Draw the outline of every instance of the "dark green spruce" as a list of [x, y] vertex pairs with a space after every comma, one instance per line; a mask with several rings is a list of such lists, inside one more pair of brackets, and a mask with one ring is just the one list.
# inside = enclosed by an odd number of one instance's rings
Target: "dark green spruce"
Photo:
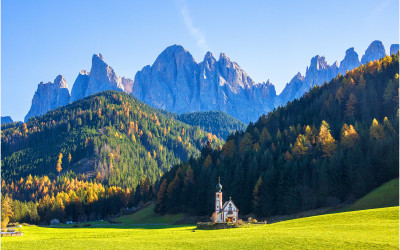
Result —
[[199, 126], [203, 130], [216, 135], [221, 138], [225, 140], [228, 136], [236, 131], [242, 131], [246, 129], [246, 124], [227, 114], [221, 111], [207, 111], [205, 112], [194, 112], [182, 114], [177, 117], [177, 119], [187, 124], [194, 126]]

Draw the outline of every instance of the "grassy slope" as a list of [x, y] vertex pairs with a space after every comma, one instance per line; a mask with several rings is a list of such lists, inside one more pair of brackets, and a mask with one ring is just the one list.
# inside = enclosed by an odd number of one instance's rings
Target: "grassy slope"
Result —
[[399, 248], [399, 207], [387, 208], [332, 214], [305, 218], [248, 228], [217, 230], [197, 230], [193, 233], [194, 226], [153, 226], [139, 227], [117, 226], [98, 228], [41, 228], [36, 226], [23, 228], [24, 236], [2, 238], [2, 248], [7, 249], [47, 249], [51, 247], [57, 249], [67, 248], [84, 249], [115, 249], [194, 248], [207, 248], [220, 249], [224, 247], [231, 249], [253, 249], [257, 248], [280, 249], [284, 248], [301, 249], [312, 249], [319, 248], [334, 249]]
[[126, 224], [172, 224], [177, 221], [183, 218], [183, 214], [163, 215], [164, 216], [159, 215], [154, 212], [154, 204], [151, 205], [141, 210], [134, 214], [130, 215], [125, 215], [118, 218], [117, 221]]
[[394, 206], [399, 206], [399, 179], [397, 178], [386, 183], [375, 189], [360, 199], [348, 208], [346, 211], [351, 211], [367, 209], [387, 207]]

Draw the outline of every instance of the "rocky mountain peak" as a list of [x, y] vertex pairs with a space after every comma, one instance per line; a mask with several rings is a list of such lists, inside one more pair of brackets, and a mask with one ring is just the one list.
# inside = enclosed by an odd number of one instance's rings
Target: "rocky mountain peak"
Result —
[[61, 88], [68, 88], [68, 85], [65, 79], [62, 75], [58, 75], [54, 81], [55, 86]]
[[298, 80], [304, 80], [304, 76], [299, 72], [291, 79], [291, 81]]
[[399, 44], [392, 44], [390, 48], [390, 55], [397, 54], [397, 53], [399, 50]]
[[104, 59], [103, 55], [99, 53], [100, 54], [94, 54], [92, 57], [92, 70], [93, 68], [96, 69], [104, 68], [108, 67], [108, 65], [104, 60]]
[[223, 53], [220, 53], [219, 60], [218, 60], [221, 64], [225, 65], [229, 65], [231, 62], [230, 58], [225, 55], [227, 54]]
[[185, 49], [180, 45], [176, 44], [166, 48], [157, 58], [153, 65], [155, 69], [155, 70], [160, 71], [167, 70], [166, 67], [171, 69], [174, 68], [178, 68], [186, 66], [188, 67], [192, 65], [194, 63], [196, 63], [195, 60], [191, 54]]
[[210, 69], [214, 69], [214, 66], [216, 62], [216, 60], [213, 56], [211, 52], [207, 52], [205, 55], [203, 62], [199, 64], [203, 64], [205, 68]]
[[386, 55], [384, 46], [382, 42], [378, 40], [376, 40], [372, 42], [367, 49], [361, 59], [361, 63], [364, 64], [368, 63], [370, 61], [374, 61], [384, 57]]
[[336, 60], [331, 66], [331, 67], [338, 68], [339, 68], [339, 64]]
[[340, 65], [339, 70], [340, 74], [345, 75], [348, 70], [351, 70], [361, 65], [360, 64], [359, 58], [357, 53], [355, 52], [354, 47], [352, 47], [348, 49], [347, 48], [344, 59], [340, 62]]
[[73, 85], [71, 92], [71, 97], [70, 102], [73, 102], [77, 100], [85, 97], [86, 91], [88, 86], [90, 74], [89, 72], [85, 70], [81, 70], [78, 75]]
[[85, 70], [81, 70], [79, 73], [79, 74], [84, 75], [90, 75], [90, 72], [89, 72]]
[[92, 58], [92, 65], [88, 85], [84, 96], [89, 96], [89, 95], [108, 90], [124, 91], [124, 88], [121, 82], [121, 78], [117, 76], [113, 68], [111, 67], [104, 61], [104, 57], [100, 54], [95, 54]]
[[185, 49], [180, 45], [176, 44], [166, 48], [158, 57], [156, 60], [161, 59], [181, 58], [190, 57], [188, 58], [193, 58], [191, 54]]
[[204, 57], [204, 60], [212, 58], [214, 58], [212, 53], [209, 51], [207, 51]]
[[96, 60], [103, 61], [104, 63], [104, 58], [102, 54], [100, 53], [96, 54], [94, 54], [92, 58], [92, 60]]
[[355, 52], [354, 47], [350, 47], [350, 48], [346, 50], [345, 54], [345, 58], [347, 57], [351, 58], [355, 56], [359, 57], [357, 56], [359, 55]]
[[44, 114], [48, 111], [68, 104], [70, 100], [70, 95], [67, 83], [63, 76], [59, 75], [55, 79], [53, 83], [46, 83], [40, 82], [32, 100], [32, 104], [30, 109], [28, 113], [25, 117], [26, 122], [30, 117], [39, 116]]
[[1, 125], [9, 123], [12, 123], [13, 121], [11, 117], [9, 116], [1, 116]]
[[321, 56], [317, 55], [311, 59], [311, 63], [309, 69], [312, 70], [317, 70], [324, 69], [328, 66], [327, 61], [326, 61], [324, 56], [320, 57]]

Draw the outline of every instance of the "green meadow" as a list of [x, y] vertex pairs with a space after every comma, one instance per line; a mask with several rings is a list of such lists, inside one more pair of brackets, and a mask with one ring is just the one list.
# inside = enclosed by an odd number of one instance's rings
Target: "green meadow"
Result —
[[373, 248], [384, 249], [399, 248], [399, 207], [382, 208], [323, 215], [286, 221], [273, 224], [231, 229], [217, 230], [196, 230], [193, 225], [181, 226], [134, 226], [129, 224], [115, 225], [110, 225], [98, 223], [88, 227], [72, 228], [69, 224], [57, 228], [33, 226], [22, 228], [23, 237], [5, 237], [1, 239], [2, 249], [171, 249], [175, 248], [186, 249], [215, 249], [225, 247], [231, 249], [280, 249], [284, 248], [299, 249], [366, 249]]
[[155, 203], [131, 215], [125, 215], [120, 217], [115, 220], [119, 222], [126, 224], [172, 224], [177, 221], [183, 219], [184, 215], [180, 213], [178, 214], [164, 215], [160, 215], [154, 212]]
[[347, 211], [351, 211], [367, 209], [395, 206], [399, 205], [399, 177], [383, 184], [379, 187], [375, 189], [357, 201], [345, 210]]

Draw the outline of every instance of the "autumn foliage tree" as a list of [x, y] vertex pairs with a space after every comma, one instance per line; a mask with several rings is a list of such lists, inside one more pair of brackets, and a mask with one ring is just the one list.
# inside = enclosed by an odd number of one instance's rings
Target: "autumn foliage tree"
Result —
[[354, 128], [353, 125], [350, 125], [350, 126], [345, 123], [342, 128], [341, 135], [341, 146], [345, 148], [353, 148], [356, 143], [358, 142], [359, 138], [359, 136], [357, 132]]
[[384, 134], [383, 126], [379, 124], [377, 120], [374, 118], [371, 126], [370, 127], [370, 135], [371, 139], [377, 140], [382, 139], [385, 137], [385, 132]]
[[63, 156], [61, 152], [58, 157], [56, 168], [56, 171], [58, 172], [58, 176], [59, 175], [62, 169], [62, 158]]
[[306, 137], [304, 135], [300, 134], [299, 134], [296, 140], [292, 149], [293, 154], [297, 155], [298, 156], [302, 156], [306, 154], [308, 149], [306, 141]]
[[1, 227], [2, 229], [6, 227], [10, 219], [14, 214], [11, 208], [10, 203], [11, 200], [9, 196], [7, 195], [3, 196], [2, 194], [1, 205]]
[[336, 141], [333, 137], [330, 132], [330, 128], [329, 124], [325, 121], [322, 121], [320, 128], [320, 131], [318, 136], [318, 140], [320, 149], [322, 152], [324, 157], [332, 158], [332, 157], [336, 150], [337, 144], [336, 146]]

